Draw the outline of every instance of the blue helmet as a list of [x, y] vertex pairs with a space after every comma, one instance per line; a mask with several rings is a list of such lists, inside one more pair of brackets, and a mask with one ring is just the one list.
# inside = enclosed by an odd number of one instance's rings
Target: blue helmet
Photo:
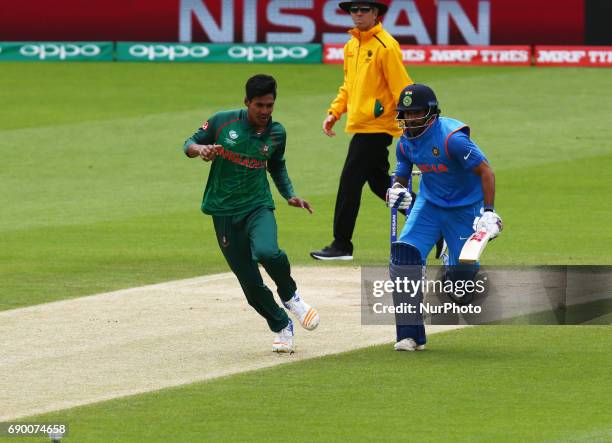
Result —
[[396, 109], [398, 112], [403, 111], [414, 111], [428, 109], [432, 109], [435, 113], [439, 114], [438, 102], [434, 91], [429, 87], [423, 84], [414, 83], [408, 86], [403, 89], [400, 95]]
[[[399, 127], [404, 130], [404, 134], [410, 138], [416, 137], [426, 130], [435, 120], [440, 113], [438, 102], [433, 90], [427, 86], [422, 84], [411, 84], [403, 89], [400, 95], [396, 109], [398, 113], [397, 118]], [[428, 111], [421, 116], [408, 118], [404, 112], [417, 112], [419, 111]]]

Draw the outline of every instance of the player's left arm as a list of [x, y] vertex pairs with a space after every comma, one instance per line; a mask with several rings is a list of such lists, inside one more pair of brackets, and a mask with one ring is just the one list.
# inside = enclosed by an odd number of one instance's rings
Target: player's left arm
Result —
[[286, 134], [283, 132], [277, 136], [280, 140], [268, 162], [267, 169], [275, 184], [279, 192], [287, 201], [290, 206], [300, 207], [311, 213], [313, 212], [312, 208], [309, 202], [296, 196], [286, 167], [286, 161], [284, 156], [286, 141]]
[[486, 209], [494, 209], [495, 190], [495, 178], [494, 173], [488, 162], [484, 159], [479, 165], [473, 168], [473, 172], [477, 175], [481, 177], [481, 180], [483, 192], [484, 207]]
[[481, 178], [483, 194], [484, 212], [482, 216], [475, 221], [474, 228], [475, 231], [486, 230], [491, 233], [493, 238], [501, 232], [503, 226], [501, 217], [496, 213], [494, 208], [495, 192], [495, 178], [494, 173], [488, 161], [480, 149], [469, 136], [469, 130], [466, 128], [455, 133], [450, 137], [447, 145], [448, 151], [451, 157], [460, 163], [463, 168], [470, 170]]
[[481, 177], [482, 189], [483, 189], [484, 211], [481, 217], [475, 221], [474, 228], [475, 231], [479, 231], [484, 230], [492, 234], [491, 239], [495, 238], [503, 229], [503, 223], [501, 217], [496, 213], [494, 208], [495, 188], [495, 177], [492, 169], [486, 160], [480, 163], [477, 167], [473, 169], [473, 172]]

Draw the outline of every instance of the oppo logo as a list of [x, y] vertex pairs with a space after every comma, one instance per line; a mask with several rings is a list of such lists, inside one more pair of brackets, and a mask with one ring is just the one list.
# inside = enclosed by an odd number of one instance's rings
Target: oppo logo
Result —
[[61, 60], [65, 60], [72, 57], [94, 57], [99, 55], [101, 51], [99, 46], [92, 44], [77, 45], [75, 44], [28, 44], [22, 46], [20, 49], [20, 54], [25, 57], [35, 57], [41, 60], [44, 60], [50, 58], [56, 58]]
[[145, 58], [149, 60], [165, 59], [170, 60], [185, 58], [204, 58], [209, 55], [210, 51], [207, 47], [203, 46], [168, 45], [134, 45], [129, 48], [129, 54], [134, 57], [141, 58]]
[[302, 59], [308, 56], [308, 49], [300, 46], [287, 47], [275, 46], [233, 46], [228, 50], [228, 54], [231, 58], [238, 59], [245, 59], [250, 62], [257, 60], [267, 60], [268, 62], [272, 62], [276, 60], [281, 60], [289, 58], [296, 59]]

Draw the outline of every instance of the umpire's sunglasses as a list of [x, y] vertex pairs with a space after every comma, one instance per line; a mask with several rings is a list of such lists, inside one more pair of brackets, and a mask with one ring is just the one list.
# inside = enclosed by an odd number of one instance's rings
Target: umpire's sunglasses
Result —
[[372, 9], [372, 7], [368, 6], [352, 6], [349, 8], [350, 12], [355, 14], [359, 12], [366, 13], [370, 12]]

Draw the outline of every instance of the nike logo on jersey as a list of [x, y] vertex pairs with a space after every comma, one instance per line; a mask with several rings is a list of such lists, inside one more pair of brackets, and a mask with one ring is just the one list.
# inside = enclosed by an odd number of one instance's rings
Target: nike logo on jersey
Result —
[[470, 150], [467, 155], [463, 157], [465, 161], [466, 160], [468, 159], [468, 158], [471, 154], [472, 150]]

